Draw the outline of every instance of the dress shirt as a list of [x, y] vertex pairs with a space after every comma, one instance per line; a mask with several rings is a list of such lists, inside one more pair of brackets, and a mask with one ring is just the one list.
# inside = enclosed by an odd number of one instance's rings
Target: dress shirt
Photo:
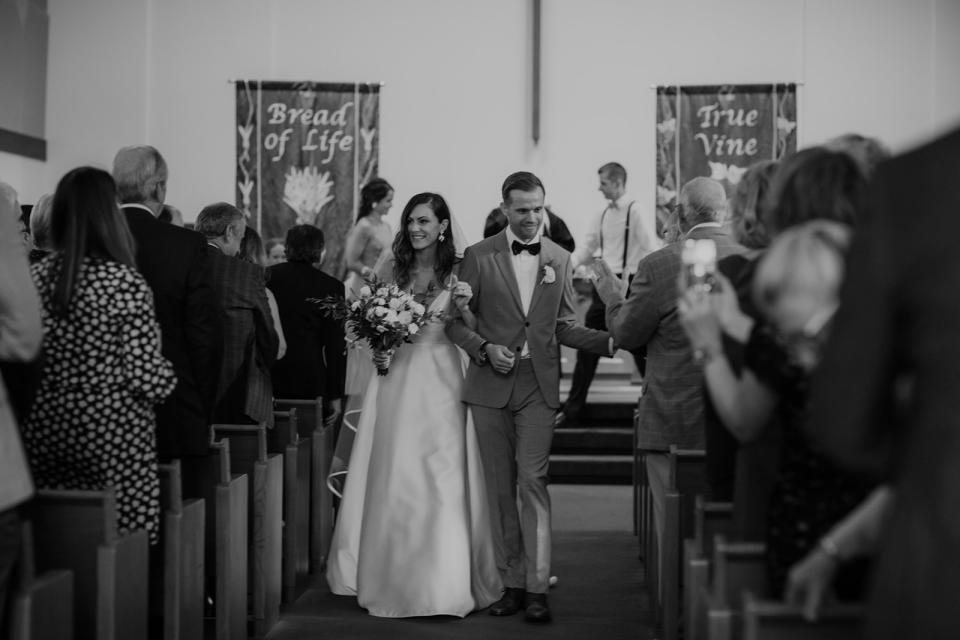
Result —
[[[537, 277], [539, 266], [539, 256], [533, 256], [528, 252], [524, 251], [518, 254], [511, 256], [524, 314], [528, 313]], [[533, 239], [525, 242], [519, 239], [508, 226], [506, 230], [508, 246], [512, 246], [515, 241], [521, 244], [532, 244], [541, 242], [541, 231], [539, 231]], [[521, 358], [529, 357], [529, 347], [525, 340], [521, 353]]]
[[[638, 264], [645, 256], [661, 247], [662, 243], [656, 234], [655, 219], [653, 213], [639, 204], [634, 198], [625, 194], [615, 201], [612, 201], [594, 217], [584, 241], [572, 254], [572, 264], [574, 268], [588, 261], [591, 256], [598, 255], [609, 265], [614, 273], [620, 275], [629, 275], [636, 272]], [[627, 215], [631, 216], [627, 252], [627, 265], [623, 264], [624, 243]]]

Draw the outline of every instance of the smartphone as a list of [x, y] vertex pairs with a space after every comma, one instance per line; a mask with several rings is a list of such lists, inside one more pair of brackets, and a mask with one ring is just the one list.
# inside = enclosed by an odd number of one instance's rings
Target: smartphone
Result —
[[708, 239], [687, 239], [684, 244], [681, 255], [682, 268], [681, 275], [681, 289], [686, 291], [693, 287], [697, 292], [708, 293], [714, 289], [717, 283], [716, 274], [717, 251], [715, 241]]

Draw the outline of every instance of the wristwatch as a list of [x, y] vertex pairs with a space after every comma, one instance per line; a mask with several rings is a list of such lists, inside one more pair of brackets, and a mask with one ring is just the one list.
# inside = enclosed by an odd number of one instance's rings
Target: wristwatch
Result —
[[487, 340], [484, 340], [479, 347], [478, 360], [480, 364], [486, 364], [489, 360], [487, 353], [486, 355], [485, 347], [491, 342]]

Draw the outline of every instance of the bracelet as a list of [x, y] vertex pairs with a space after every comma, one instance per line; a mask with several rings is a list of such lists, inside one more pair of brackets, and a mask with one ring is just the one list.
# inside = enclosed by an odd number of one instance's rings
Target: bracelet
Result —
[[478, 351], [479, 352], [478, 357], [481, 362], [487, 362], [489, 358], [485, 351], [485, 347], [491, 342], [485, 339], [481, 344]]
[[843, 561], [839, 550], [835, 542], [825, 537], [819, 539], [816, 547], [836, 563], [839, 564]]

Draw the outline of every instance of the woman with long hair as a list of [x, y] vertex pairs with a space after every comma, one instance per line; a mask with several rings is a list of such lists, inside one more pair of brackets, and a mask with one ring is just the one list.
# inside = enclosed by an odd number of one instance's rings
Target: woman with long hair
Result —
[[393, 233], [385, 217], [392, 205], [394, 191], [390, 183], [381, 178], [374, 178], [361, 189], [357, 220], [347, 236], [344, 252], [344, 258], [347, 274], [345, 283], [347, 298], [351, 297], [363, 284], [363, 279], [373, 274], [378, 261], [382, 261], [389, 254]]
[[[489, 605], [500, 597], [501, 584], [494, 556], [493, 539], [478, 445], [473, 423], [461, 398], [464, 375], [463, 355], [445, 335], [445, 322], [437, 319], [424, 326], [411, 343], [398, 348], [386, 376], [372, 376], [366, 392], [328, 562], [327, 579], [334, 594], [355, 595], [372, 616], [391, 617], [442, 615], [464, 616]], [[474, 320], [466, 306], [471, 296], [469, 288], [456, 282], [458, 251], [464, 249], [444, 198], [433, 192], [415, 195], [404, 209], [394, 246], [393, 280], [431, 311], [464, 315], [468, 324]]]
[[90, 166], [70, 170], [59, 182], [53, 200], [50, 224], [51, 254], [32, 266], [32, 275], [41, 297], [44, 329], [44, 361], [38, 397], [24, 426], [24, 440], [37, 486], [44, 488], [98, 490], [112, 487], [116, 493], [120, 532], [146, 528], [153, 544], [158, 540], [159, 496], [154, 407], [172, 392], [176, 381], [171, 364], [161, 355], [159, 326], [155, 317], [152, 292], [135, 267], [133, 237], [118, 207], [116, 186], [110, 174]]

